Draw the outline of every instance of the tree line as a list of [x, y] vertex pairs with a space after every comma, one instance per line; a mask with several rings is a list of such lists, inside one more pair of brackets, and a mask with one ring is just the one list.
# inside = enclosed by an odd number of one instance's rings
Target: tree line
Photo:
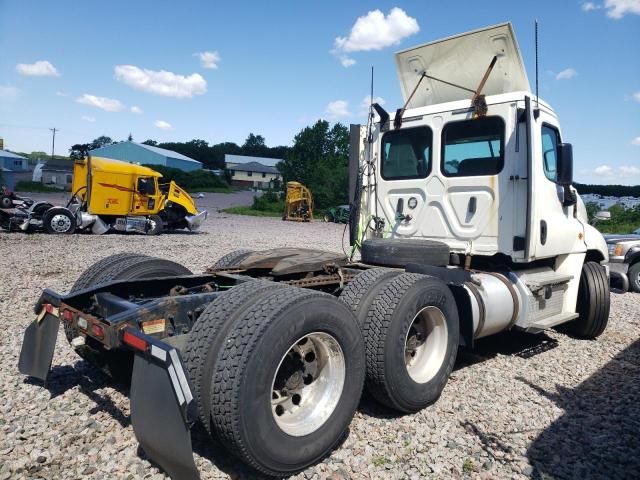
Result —
[[581, 195], [588, 194], [595, 194], [603, 196], [627, 197], [640, 197], [640, 185], [631, 186], [625, 185], [602, 185], [586, 184], [574, 183], [574, 186]]
[[[195, 160], [201, 161], [205, 169], [225, 169], [225, 154], [242, 155], [283, 159], [291, 148], [287, 146], [280, 146], [270, 147], [266, 145], [265, 136], [250, 133], [243, 144], [239, 145], [233, 142], [224, 142], [210, 145], [207, 141], [200, 139], [195, 139], [185, 142], [158, 142], [152, 139], [148, 139], [140, 143], [177, 152]], [[83, 155], [83, 152], [118, 143], [108, 136], [101, 136], [86, 144], [77, 144], [72, 146], [70, 150], [70, 157], [75, 158]], [[127, 140], [134, 141], [131, 133]]]

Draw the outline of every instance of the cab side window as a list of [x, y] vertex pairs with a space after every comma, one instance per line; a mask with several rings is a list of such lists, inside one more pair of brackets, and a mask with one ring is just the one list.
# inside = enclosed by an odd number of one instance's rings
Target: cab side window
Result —
[[431, 170], [432, 130], [427, 127], [414, 127], [385, 133], [382, 142], [382, 149], [381, 176], [386, 180], [418, 179], [427, 177]]
[[547, 125], [543, 125], [541, 131], [542, 152], [543, 162], [543, 167], [545, 175], [548, 179], [555, 182], [557, 179], [557, 150], [560, 139], [558, 131], [554, 128]]
[[137, 183], [137, 190], [140, 194], [145, 195], [155, 195], [155, 185], [153, 177], [139, 177]]
[[448, 177], [481, 176], [496, 175], [502, 170], [504, 163], [504, 157], [503, 153], [505, 125], [500, 117], [484, 117], [475, 119], [448, 123], [444, 128], [442, 134], [442, 163], [441, 168], [444, 175]]

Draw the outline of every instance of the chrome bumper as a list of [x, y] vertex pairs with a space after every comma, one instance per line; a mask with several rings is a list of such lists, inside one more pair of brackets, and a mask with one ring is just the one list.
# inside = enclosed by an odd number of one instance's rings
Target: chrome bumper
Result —
[[201, 225], [208, 216], [208, 212], [206, 210], [192, 216], [186, 216], [185, 218], [189, 230], [194, 231], [198, 230]]

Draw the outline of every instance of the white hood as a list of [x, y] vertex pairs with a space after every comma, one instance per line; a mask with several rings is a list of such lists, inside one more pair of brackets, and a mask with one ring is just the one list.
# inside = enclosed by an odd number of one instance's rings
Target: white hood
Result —
[[[415, 87], [422, 73], [474, 90], [475, 91], [495, 55], [498, 59], [482, 91], [486, 96], [517, 91], [530, 91], [529, 83], [514, 32], [510, 23], [504, 23], [429, 43], [397, 53], [395, 59], [403, 96], [405, 102]], [[408, 108], [412, 108], [465, 99], [471, 99], [473, 93], [424, 77]]]

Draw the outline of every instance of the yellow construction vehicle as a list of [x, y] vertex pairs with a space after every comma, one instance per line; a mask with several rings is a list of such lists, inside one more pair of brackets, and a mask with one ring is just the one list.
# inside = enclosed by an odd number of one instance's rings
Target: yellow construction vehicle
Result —
[[283, 216], [283, 220], [298, 221], [303, 221], [307, 222], [313, 219], [313, 198], [310, 190], [299, 182], [291, 181], [287, 183], [287, 189], [285, 203], [285, 211]]
[[198, 212], [194, 201], [188, 193], [172, 181], [164, 184], [160, 183], [161, 174], [149, 168], [117, 160], [89, 156], [74, 162], [72, 189], [72, 199], [66, 207], [53, 207], [43, 215], [43, 228], [50, 233], [72, 233], [78, 230], [90, 230], [94, 233], [101, 234], [111, 230], [157, 235], [165, 230], [186, 228], [190, 230], [196, 230], [208, 215], [206, 211]]

